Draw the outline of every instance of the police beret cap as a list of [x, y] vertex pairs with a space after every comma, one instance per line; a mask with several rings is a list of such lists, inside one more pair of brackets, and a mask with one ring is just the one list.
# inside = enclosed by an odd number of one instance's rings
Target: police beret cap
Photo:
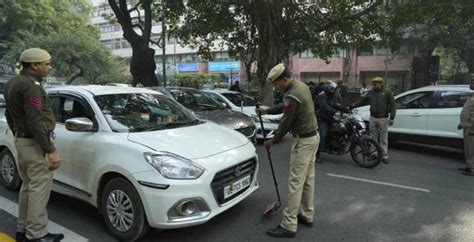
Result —
[[50, 60], [51, 58], [50, 54], [46, 51], [42, 49], [38, 48], [29, 48], [31, 49], [27, 49], [22, 52], [20, 58], [20, 62], [31, 63], [38, 63]]
[[285, 66], [281, 63], [272, 68], [268, 74], [266, 80], [271, 83], [272, 83], [278, 79], [283, 73], [285, 70]]
[[381, 77], [374, 77], [371, 81], [372, 83], [377, 82], [382, 83], [384, 79]]

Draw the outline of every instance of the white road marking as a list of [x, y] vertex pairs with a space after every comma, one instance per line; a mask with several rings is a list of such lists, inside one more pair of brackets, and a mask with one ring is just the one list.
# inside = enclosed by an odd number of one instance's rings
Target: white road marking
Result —
[[[48, 225], [48, 229], [53, 233], [63, 233], [65, 237], [65, 241], [83, 242], [89, 241], [89, 240], [82, 236], [62, 226], [51, 221], [49, 221]], [[9, 200], [5, 198], [0, 196], [0, 208], [10, 214], [16, 217], [18, 217], [18, 206], [16, 203]]]
[[429, 193], [431, 192], [430, 190], [422, 188], [408, 186], [390, 183], [366, 179], [353, 177], [348, 176], [340, 175], [329, 173], [326, 174], [326, 175], [339, 178], [353, 180], [370, 183], [388, 186], [394, 187], [411, 190]]

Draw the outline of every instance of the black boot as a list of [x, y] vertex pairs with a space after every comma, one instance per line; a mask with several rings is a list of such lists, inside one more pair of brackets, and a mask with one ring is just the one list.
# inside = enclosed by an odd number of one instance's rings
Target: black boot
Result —
[[15, 240], [18, 242], [25, 242], [27, 241], [26, 234], [23, 232], [16, 232]]
[[58, 242], [65, 238], [63, 234], [54, 234], [48, 233], [48, 234], [41, 238], [37, 239], [28, 240], [26, 241], [33, 242]]
[[277, 228], [271, 229], [266, 232], [266, 234], [272, 237], [281, 238], [294, 238], [296, 234], [296, 232], [293, 232], [283, 228], [279, 226]]

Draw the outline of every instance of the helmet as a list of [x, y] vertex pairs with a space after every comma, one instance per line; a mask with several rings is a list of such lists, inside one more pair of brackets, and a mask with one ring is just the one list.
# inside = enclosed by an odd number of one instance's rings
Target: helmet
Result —
[[324, 92], [328, 92], [332, 90], [335, 90], [337, 86], [336, 83], [335, 83], [331, 80], [330, 80], [326, 82], [322, 85], [322, 88]]

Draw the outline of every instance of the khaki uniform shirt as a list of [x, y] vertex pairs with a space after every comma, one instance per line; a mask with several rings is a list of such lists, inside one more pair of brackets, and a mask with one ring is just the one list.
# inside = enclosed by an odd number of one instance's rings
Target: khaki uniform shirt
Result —
[[35, 139], [45, 153], [50, 153], [56, 150], [49, 136], [50, 132], [54, 130], [55, 126], [55, 119], [48, 99], [46, 93], [40, 84], [40, 80], [28, 75], [25, 71], [21, 71], [19, 75], [15, 76], [6, 83], [4, 90], [6, 105], [5, 115], [10, 129], [16, 134], [26, 136], [30, 136]]
[[462, 109], [460, 116], [460, 125], [464, 128], [469, 128], [468, 133], [470, 134], [474, 134], [474, 94], [472, 94], [470, 98], [467, 99]]
[[309, 87], [301, 81], [294, 80], [285, 94], [283, 103], [267, 109], [267, 114], [276, 114], [283, 113], [283, 116], [273, 138], [273, 142], [276, 143], [280, 141], [289, 131], [295, 136], [307, 134], [312, 132], [316, 132], [318, 128], [311, 94]]

